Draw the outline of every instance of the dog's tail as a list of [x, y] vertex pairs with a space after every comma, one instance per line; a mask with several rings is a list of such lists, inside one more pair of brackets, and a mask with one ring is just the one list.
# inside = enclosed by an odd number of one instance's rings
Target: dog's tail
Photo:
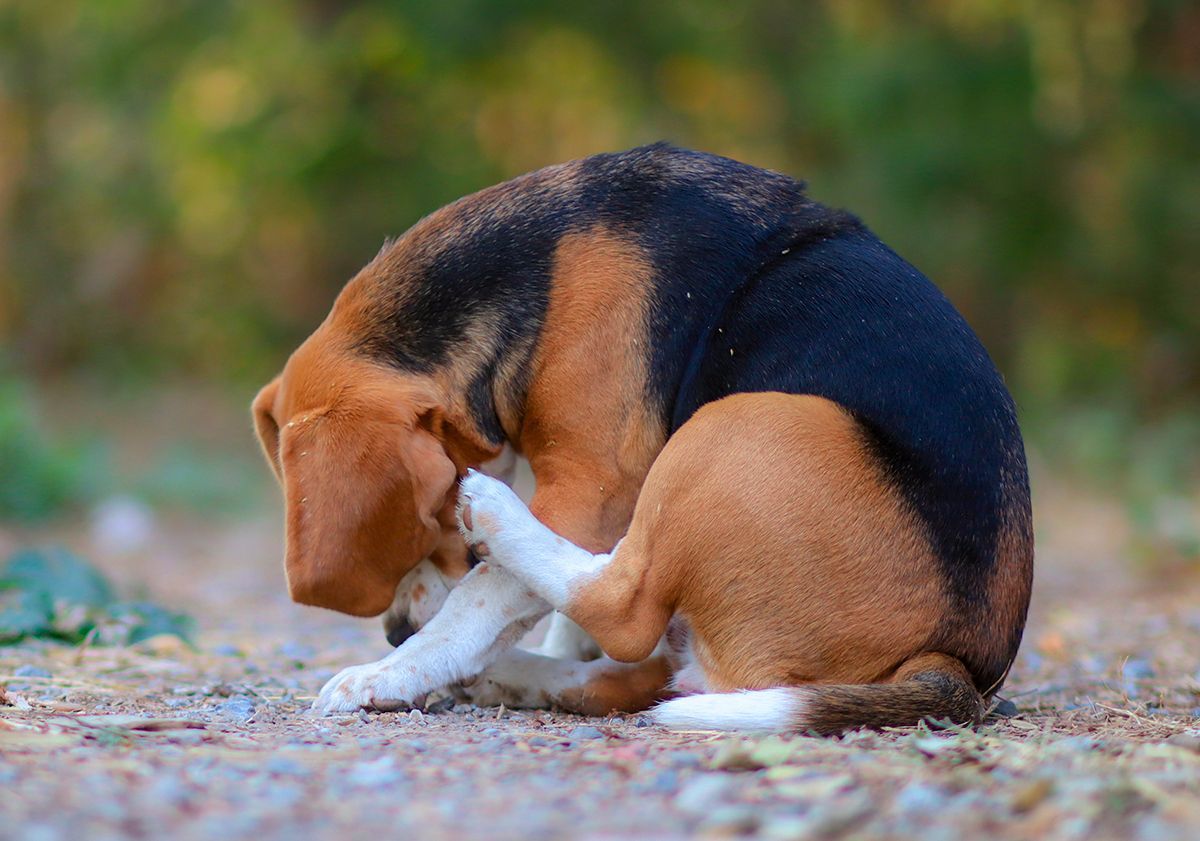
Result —
[[810, 685], [716, 694], [704, 694], [681, 697], [660, 704], [650, 713], [657, 722], [671, 728], [746, 731], [792, 731], [829, 735], [861, 727], [872, 728], [913, 725], [928, 719], [965, 724], [979, 723], [986, 711], [986, 703], [961, 662], [943, 654], [923, 654], [906, 662], [888, 684]]

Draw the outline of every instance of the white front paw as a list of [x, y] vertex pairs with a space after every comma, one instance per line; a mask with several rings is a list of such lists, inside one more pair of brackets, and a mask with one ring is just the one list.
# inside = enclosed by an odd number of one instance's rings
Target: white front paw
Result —
[[506, 485], [477, 471], [469, 470], [467, 476], [461, 481], [457, 514], [458, 523], [462, 535], [477, 557], [487, 560], [494, 554], [502, 529], [515, 525], [521, 521], [522, 515], [528, 516], [528, 511], [517, 495]]
[[339, 712], [352, 712], [362, 709], [389, 711], [406, 708], [423, 700], [396, 675], [394, 667], [390, 668], [378, 662], [344, 669], [327, 682], [311, 708], [316, 712], [323, 715]]

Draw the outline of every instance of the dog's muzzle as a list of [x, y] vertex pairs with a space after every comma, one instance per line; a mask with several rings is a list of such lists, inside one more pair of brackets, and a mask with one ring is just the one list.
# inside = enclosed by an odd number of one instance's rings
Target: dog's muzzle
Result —
[[408, 620], [402, 620], [388, 627], [386, 634], [386, 639], [393, 647], [397, 647], [414, 634], [415, 630]]

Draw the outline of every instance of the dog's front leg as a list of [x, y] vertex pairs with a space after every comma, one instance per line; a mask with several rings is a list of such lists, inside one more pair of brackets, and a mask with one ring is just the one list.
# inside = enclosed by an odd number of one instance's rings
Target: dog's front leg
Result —
[[476, 567], [450, 592], [441, 608], [425, 626], [387, 656], [377, 662], [344, 669], [325, 685], [312, 708], [322, 714], [365, 708], [384, 710], [401, 708], [429, 692], [479, 674], [502, 653], [515, 645], [534, 623], [550, 611], [549, 605], [508, 572], [485, 563]]

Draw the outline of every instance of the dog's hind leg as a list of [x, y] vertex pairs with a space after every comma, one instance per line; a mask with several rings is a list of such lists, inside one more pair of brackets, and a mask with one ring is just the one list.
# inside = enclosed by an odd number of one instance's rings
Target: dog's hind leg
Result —
[[475, 678], [453, 689], [457, 696], [481, 706], [498, 706], [502, 704], [510, 708], [559, 708], [582, 715], [600, 716], [615, 712], [640, 712], [669, 696], [668, 685], [670, 669], [665, 655], [656, 655], [636, 663], [622, 663], [606, 657], [586, 662], [559, 659], [513, 648]]

